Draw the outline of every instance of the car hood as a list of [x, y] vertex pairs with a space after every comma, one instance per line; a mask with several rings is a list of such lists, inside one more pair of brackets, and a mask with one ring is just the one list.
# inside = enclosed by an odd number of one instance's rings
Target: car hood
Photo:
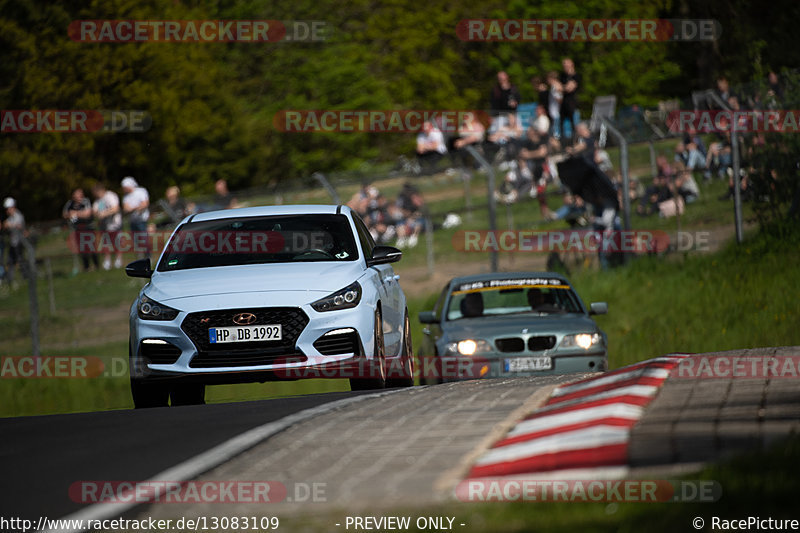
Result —
[[446, 322], [443, 329], [446, 337], [451, 340], [474, 338], [490, 339], [508, 336], [518, 336], [522, 334], [523, 329], [527, 329], [527, 334], [563, 334], [587, 332], [593, 332], [599, 329], [596, 324], [589, 316], [582, 314], [547, 315], [541, 316], [533, 314], [518, 314], [514, 315], [494, 316], [458, 320], [450, 322]]
[[155, 273], [150, 284], [145, 290], [148, 297], [161, 302], [192, 297], [249, 293], [278, 292], [320, 292], [323, 296], [343, 288], [357, 280], [364, 272], [363, 265], [357, 261], [343, 263], [323, 262], [266, 264], [266, 265], [242, 265], [191, 269], [176, 271]]

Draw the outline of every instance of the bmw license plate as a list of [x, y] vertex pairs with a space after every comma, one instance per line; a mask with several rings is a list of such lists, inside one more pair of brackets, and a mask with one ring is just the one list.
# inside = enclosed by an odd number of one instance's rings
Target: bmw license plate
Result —
[[504, 368], [506, 372], [518, 372], [531, 371], [548, 370], [552, 368], [552, 361], [551, 357], [518, 357], [520, 358], [505, 359], [504, 364]]
[[282, 340], [282, 327], [279, 323], [275, 325], [242, 326], [209, 328], [209, 341], [211, 344], [269, 341]]

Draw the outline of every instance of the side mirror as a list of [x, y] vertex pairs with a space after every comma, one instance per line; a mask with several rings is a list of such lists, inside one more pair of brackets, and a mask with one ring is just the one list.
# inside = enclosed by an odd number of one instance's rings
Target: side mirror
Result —
[[602, 315], [608, 313], [608, 304], [605, 302], [595, 302], [590, 304], [590, 308], [589, 315]]
[[399, 249], [389, 246], [378, 245], [373, 249], [371, 257], [367, 259], [367, 266], [373, 266], [383, 264], [398, 262], [402, 257], [402, 253]]
[[125, 268], [126, 275], [130, 277], [147, 278], [151, 278], [152, 274], [150, 259], [138, 259], [130, 263]]
[[434, 311], [421, 311], [418, 315], [419, 322], [423, 324], [433, 324], [437, 322], [436, 315]]

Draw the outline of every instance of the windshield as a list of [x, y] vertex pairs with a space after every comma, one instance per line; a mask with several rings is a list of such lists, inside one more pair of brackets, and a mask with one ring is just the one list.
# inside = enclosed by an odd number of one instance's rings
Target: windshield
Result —
[[254, 264], [324, 261], [355, 261], [359, 256], [349, 221], [345, 215], [312, 214], [232, 218], [182, 224], [168, 243], [157, 270], [161, 272], [196, 268]]
[[448, 320], [525, 313], [545, 315], [583, 312], [576, 295], [569, 285], [558, 279], [541, 278], [543, 279], [494, 280], [463, 284], [455, 289], [451, 294], [446, 315]]

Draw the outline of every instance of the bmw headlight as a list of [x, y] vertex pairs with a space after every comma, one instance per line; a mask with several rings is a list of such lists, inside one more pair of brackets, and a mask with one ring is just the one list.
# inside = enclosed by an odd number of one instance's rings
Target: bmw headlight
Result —
[[445, 356], [458, 355], [471, 356], [478, 353], [485, 353], [491, 351], [491, 347], [487, 341], [480, 339], [467, 339], [456, 342], [448, 343], [445, 348]]
[[143, 295], [138, 303], [137, 310], [138, 317], [144, 320], [151, 320], [170, 321], [175, 319], [180, 311], [157, 302]]
[[562, 340], [559, 346], [561, 348], [566, 348], [579, 347], [587, 350], [594, 346], [602, 343], [602, 337], [597, 333], [583, 333], [579, 334], [566, 335]]
[[331, 311], [352, 308], [357, 306], [360, 301], [362, 292], [361, 285], [357, 282], [354, 283], [326, 297], [316, 301], [311, 304], [312, 308], [319, 312]]

